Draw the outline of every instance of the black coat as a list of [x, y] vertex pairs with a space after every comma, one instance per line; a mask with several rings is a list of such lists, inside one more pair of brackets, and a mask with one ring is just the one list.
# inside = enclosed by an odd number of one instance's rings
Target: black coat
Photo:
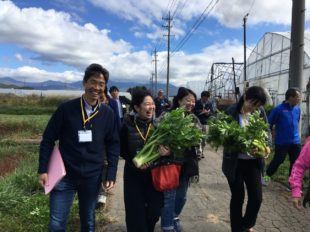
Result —
[[[202, 103], [201, 99], [197, 101], [196, 102], [194, 110], [194, 114], [199, 118], [201, 124], [206, 125], [207, 123], [208, 118], [214, 113], [213, 107], [211, 102], [209, 101], [205, 104]], [[210, 110], [210, 115], [202, 114], [201, 113], [203, 109]]]
[[135, 119], [137, 124], [137, 125], [142, 134], [145, 135], [148, 129], [150, 123], [154, 123], [152, 121], [150, 122], [144, 121], [140, 119], [134, 115], [126, 115], [120, 132], [120, 136], [121, 150], [120, 154], [125, 160], [133, 165], [132, 160], [134, 158], [138, 151], [140, 151], [144, 145], [144, 142], [136, 128], [135, 123]]

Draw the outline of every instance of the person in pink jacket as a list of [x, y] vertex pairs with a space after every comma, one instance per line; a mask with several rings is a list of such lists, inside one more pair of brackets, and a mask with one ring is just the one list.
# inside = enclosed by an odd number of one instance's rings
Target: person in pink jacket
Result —
[[[302, 205], [302, 183], [305, 170], [309, 170], [310, 168], [310, 136], [309, 136], [306, 141], [297, 160], [295, 162], [293, 166], [291, 174], [289, 178], [289, 182], [292, 189], [291, 193], [292, 197], [293, 204], [295, 208], [300, 209]], [[306, 207], [307, 202], [310, 206], [310, 187], [309, 185], [307, 192], [304, 197], [303, 204], [304, 207]]]

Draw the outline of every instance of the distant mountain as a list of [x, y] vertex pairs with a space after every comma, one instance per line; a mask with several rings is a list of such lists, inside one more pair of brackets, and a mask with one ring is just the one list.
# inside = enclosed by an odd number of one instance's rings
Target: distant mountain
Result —
[[25, 82], [13, 79], [14, 78], [7, 77], [3, 77], [5, 78], [0, 78], [0, 84], [10, 85], [14, 85], [16, 86], [30, 88], [40, 90], [61, 90], [65, 89], [72, 90], [78, 90], [82, 88], [81, 82], [77, 82], [79, 83], [78, 85], [75, 83], [68, 83], [56, 81], [50, 81], [52, 80], [41, 82]]
[[[4, 78], [0, 78], [0, 84], [4, 84], [2, 88], [7, 88], [4, 86], [15, 86], [19, 87], [35, 89], [40, 90], [82, 90], [83, 86], [82, 81], [72, 82], [71, 83], [56, 81], [50, 81], [52, 80], [41, 82], [25, 82], [13, 79], [14, 78], [8, 77], [2, 77]], [[137, 86], [144, 86], [149, 89], [151, 88], [150, 83], [144, 84], [146, 83], [134, 82], [118, 82], [110, 80], [109, 80], [108, 84], [108, 88], [111, 86], [117, 86], [121, 92], [125, 92], [126, 91], [130, 88]], [[176, 95], [177, 91], [177, 87], [173, 85], [170, 85], [169, 93], [171, 93], [168, 95], [172, 96]], [[158, 85], [157, 89], [163, 89], [165, 92], [166, 86], [167, 85], [158, 83]], [[13, 87], [8, 87], [11, 88], [15, 88]]]
[[9, 89], [33, 89], [29, 87], [23, 87], [11, 84], [4, 84], [0, 83], [0, 88]]

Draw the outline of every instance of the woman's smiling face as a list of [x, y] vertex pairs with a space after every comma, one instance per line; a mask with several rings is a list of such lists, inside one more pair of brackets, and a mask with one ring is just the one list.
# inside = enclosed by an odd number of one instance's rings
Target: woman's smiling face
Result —
[[194, 96], [195, 95], [189, 94], [187, 95], [180, 100], [179, 101], [179, 106], [185, 108], [185, 109], [187, 112], [191, 112], [194, 109], [196, 100]]
[[134, 106], [136, 111], [141, 119], [152, 119], [153, 116], [155, 111], [155, 105], [152, 97], [150, 96], [146, 96], [143, 101], [139, 106], [137, 105]]

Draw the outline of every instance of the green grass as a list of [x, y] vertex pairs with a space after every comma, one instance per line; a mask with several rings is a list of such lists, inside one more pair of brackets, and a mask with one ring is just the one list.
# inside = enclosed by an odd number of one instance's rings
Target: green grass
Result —
[[[288, 154], [285, 160], [279, 167], [276, 173], [271, 177], [273, 181], [279, 182], [285, 186], [289, 185], [288, 184], [290, 162], [289, 161]], [[303, 179], [303, 183], [305, 187], [308, 186], [309, 180], [309, 174], [306, 172]], [[274, 154], [272, 153], [266, 162], [266, 168], [267, 168], [272, 159]]]
[[7, 114], [26, 115], [30, 115], [30, 114], [34, 115], [47, 114], [49, 115], [54, 112], [57, 107], [62, 103], [72, 98], [73, 97], [61, 96], [43, 96], [33, 95], [21, 96], [17, 96], [13, 94], [0, 94], [0, 103], [1, 107], [0, 110], [0, 114]]
[[44, 107], [40, 106], [13, 106], [15, 107], [9, 106], [1, 106], [0, 110], [0, 114], [22, 115], [42, 115], [44, 114], [49, 115], [53, 113], [56, 109], [56, 107], [52, 106], [48, 106]]
[[0, 141], [3, 140], [9, 140], [24, 139], [37, 138], [41, 136], [45, 128], [50, 117], [50, 115], [12, 115], [0, 114]]
[[[11, 232], [15, 232], [30, 231], [34, 232], [47, 231], [47, 227], [49, 219], [49, 209], [48, 196], [44, 195], [42, 190], [38, 184], [37, 179], [37, 160], [38, 156], [37, 152], [33, 152], [33, 150], [37, 150], [38, 146], [33, 145], [27, 148], [32, 152], [20, 165], [13, 173], [0, 179], [0, 227], [2, 231]], [[77, 201], [75, 200], [70, 216], [68, 227], [68, 231], [78, 231], [78, 223], [76, 223], [78, 219], [78, 210]], [[22, 148], [22, 152], [28, 149]]]

